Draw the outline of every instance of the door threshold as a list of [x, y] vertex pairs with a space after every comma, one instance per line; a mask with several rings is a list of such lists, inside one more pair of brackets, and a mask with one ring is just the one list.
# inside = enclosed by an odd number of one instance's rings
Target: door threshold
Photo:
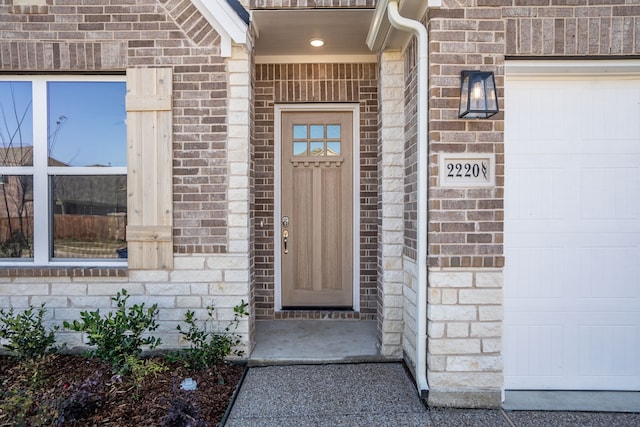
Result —
[[290, 319], [301, 320], [375, 320], [375, 314], [363, 314], [357, 311], [341, 309], [315, 309], [285, 309], [274, 312], [274, 320], [286, 320]]

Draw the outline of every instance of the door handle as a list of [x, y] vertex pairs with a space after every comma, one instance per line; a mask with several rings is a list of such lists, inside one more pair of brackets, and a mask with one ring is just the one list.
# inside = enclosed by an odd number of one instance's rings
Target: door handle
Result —
[[283, 250], [284, 254], [288, 254], [288, 250], [287, 246], [289, 233], [288, 230], [284, 230], [283, 233]]

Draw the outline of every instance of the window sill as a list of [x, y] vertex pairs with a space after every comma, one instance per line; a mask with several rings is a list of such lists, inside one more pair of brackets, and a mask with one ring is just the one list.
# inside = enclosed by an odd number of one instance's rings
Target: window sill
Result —
[[128, 277], [128, 269], [125, 267], [43, 267], [24, 266], [26, 267], [12, 267], [0, 269], [0, 278], [13, 277]]

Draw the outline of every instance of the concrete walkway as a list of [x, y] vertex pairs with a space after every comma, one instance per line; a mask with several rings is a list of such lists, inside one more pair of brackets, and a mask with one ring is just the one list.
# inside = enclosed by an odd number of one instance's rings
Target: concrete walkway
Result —
[[419, 427], [436, 426], [503, 426], [507, 427], [544, 426], [611, 426], [622, 427], [640, 426], [640, 413], [561, 412], [490, 410], [427, 409], [419, 399], [412, 381], [401, 363], [361, 363], [356, 364], [300, 365], [256, 367], [250, 368], [225, 425], [231, 427], [272, 426], [276, 427], [339, 426], [370, 426], [390, 427], [413, 426]]

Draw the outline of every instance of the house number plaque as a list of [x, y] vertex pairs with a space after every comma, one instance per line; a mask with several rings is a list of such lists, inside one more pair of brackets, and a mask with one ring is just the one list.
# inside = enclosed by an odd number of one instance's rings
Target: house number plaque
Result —
[[441, 154], [439, 168], [440, 174], [439, 178], [440, 186], [447, 187], [486, 187], [495, 185], [495, 156], [492, 154]]

